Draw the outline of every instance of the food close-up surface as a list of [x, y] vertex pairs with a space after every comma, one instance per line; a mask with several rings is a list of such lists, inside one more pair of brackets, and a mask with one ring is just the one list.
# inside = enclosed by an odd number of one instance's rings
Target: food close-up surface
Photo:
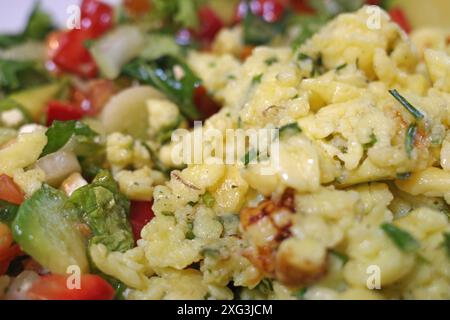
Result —
[[0, 300], [397, 300], [450, 299], [450, 19], [450, 0], [391, 0], [125, 0], [121, 1], [75, 0], [59, 9], [59, 15], [48, 8], [48, 1], [28, 1], [29, 11], [12, 2], [0, 5], [3, 24], [9, 13], [22, 11], [27, 17], [18, 31], [0, 31]]

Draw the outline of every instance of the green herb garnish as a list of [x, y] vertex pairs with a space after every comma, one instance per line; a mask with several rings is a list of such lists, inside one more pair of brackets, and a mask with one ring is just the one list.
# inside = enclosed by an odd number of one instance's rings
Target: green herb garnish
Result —
[[445, 247], [448, 257], [450, 258], [450, 232], [446, 232], [443, 234], [444, 238], [443, 246]]
[[266, 58], [265, 63], [266, 65], [271, 66], [273, 64], [278, 62], [279, 61], [277, 57], [272, 57], [267, 59]]
[[373, 132], [370, 136], [370, 138], [369, 142], [363, 144], [364, 151], [365, 150], [367, 150], [374, 146], [377, 142], [377, 138], [375, 134]]
[[261, 83], [262, 78], [263, 74], [257, 74], [259, 75], [255, 75], [252, 79], [251, 84], [252, 86], [257, 84]]
[[381, 228], [386, 234], [396, 245], [399, 249], [405, 252], [409, 253], [417, 251], [420, 247], [420, 243], [409, 233], [405, 231], [390, 223], [382, 223]]
[[395, 89], [393, 90], [389, 90], [389, 93], [400, 103], [411, 113], [414, 117], [415, 118], [419, 120], [424, 118], [424, 114], [423, 114], [410, 103], [396, 90]]
[[292, 123], [282, 126], [279, 130], [279, 134], [280, 138], [286, 137], [286, 136], [295, 134], [303, 132], [301, 131], [303, 130], [299, 127], [297, 122]]
[[405, 140], [405, 147], [409, 158], [411, 158], [412, 150], [413, 152], [416, 137], [417, 129], [417, 124], [414, 123], [410, 125], [407, 130]]

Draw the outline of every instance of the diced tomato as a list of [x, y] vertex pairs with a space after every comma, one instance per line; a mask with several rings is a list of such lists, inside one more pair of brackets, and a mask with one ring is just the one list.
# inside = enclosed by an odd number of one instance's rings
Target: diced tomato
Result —
[[366, 0], [366, 3], [370, 5], [379, 5], [381, 1], [382, 0]]
[[114, 298], [115, 292], [114, 288], [105, 280], [99, 276], [90, 274], [81, 275], [79, 289], [70, 287], [71, 283], [69, 276], [52, 274], [50, 275], [45, 275], [40, 277], [40, 279], [33, 283], [27, 294], [28, 297], [35, 300], [111, 300]]
[[200, 40], [208, 42], [212, 42], [219, 31], [223, 28], [224, 24], [221, 19], [210, 7], [206, 6], [202, 6], [198, 12], [198, 16], [200, 23], [200, 28], [196, 31], [196, 35]]
[[218, 112], [220, 109], [220, 105], [215, 102], [209, 95], [205, 87], [201, 85], [195, 89], [194, 94], [194, 98], [193, 96], [194, 103], [203, 116], [203, 119], [206, 119]]
[[6, 224], [0, 223], [0, 276], [7, 272], [9, 266], [13, 259], [22, 253], [18, 245], [12, 245], [13, 241], [13, 237], [10, 228]]
[[89, 51], [85, 47], [84, 42], [88, 39], [82, 31], [74, 29], [60, 34], [58, 38], [58, 44], [56, 49], [52, 58], [53, 62], [60, 68], [65, 71], [73, 73], [83, 77], [91, 78], [97, 76], [97, 66]]
[[290, 0], [290, 4], [292, 8], [295, 12], [306, 14], [312, 14], [316, 11], [309, 5], [308, 0]]
[[153, 219], [154, 215], [152, 208], [153, 202], [141, 201], [131, 201], [130, 212], [130, 219], [134, 236], [135, 242], [141, 238], [141, 231], [145, 225]]
[[3, 200], [8, 202], [14, 204], [20, 205], [24, 200], [24, 194], [20, 187], [14, 182], [12, 178], [5, 174], [1, 174], [0, 177], [0, 200]]
[[108, 80], [104, 79], [95, 79], [88, 82], [87, 85], [82, 88], [77, 87], [73, 89], [70, 101], [75, 105], [80, 106], [83, 111], [89, 116], [93, 116], [99, 113], [112, 96], [117, 90], [116, 86], [113, 81]]
[[56, 120], [63, 121], [74, 120], [78, 120], [82, 118], [86, 113], [81, 107], [70, 103], [66, 103], [58, 101], [52, 101], [47, 105], [46, 116], [46, 125], [49, 126]]
[[134, 15], [140, 15], [149, 12], [151, 8], [150, 1], [148, 0], [124, 0], [124, 5], [129, 12]]
[[244, 0], [239, 3], [238, 8], [236, 14], [236, 18], [237, 22], [242, 21], [245, 17], [249, 9], [255, 15], [263, 18], [266, 22], [272, 23], [280, 20], [285, 12], [286, 6], [285, 1], [277, 0], [252, 0], [249, 2]]
[[0, 275], [2, 275], [6, 273], [9, 267], [9, 266], [14, 259], [22, 254], [22, 251], [19, 245], [16, 244], [10, 247], [2, 253], [0, 255]]
[[62, 70], [76, 74], [83, 77], [91, 78], [96, 76], [98, 71], [94, 60], [85, 45], [85, 41], [97, 38], [112, 28], [113, 24], [113, 11], [112, 7], [97, 0], [83, 0], [81, 7], [81, 29], [75, 29], [51, 35], [51, 39], [48, 41], [49, 51], [49, 58]]
[[390, 14], [392, 20], [398, 24], [406, 33], [411, 33], [412, 29], [411, 25], [405, 13], [402, 8], [396, 7], [389, 10], [389, 14]]
[[83, 0], [81, 7], [81, 28], [89, 39], [94, 39], [102, 35], [113, 27], [113, 19], [114, 15], [113, 8], [109, 5], [101, 1], [97, 0]]

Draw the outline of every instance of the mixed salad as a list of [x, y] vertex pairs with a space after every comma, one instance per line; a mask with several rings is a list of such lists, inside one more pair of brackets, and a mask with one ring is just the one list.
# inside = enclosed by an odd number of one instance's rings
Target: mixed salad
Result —
[[[72, 30], [55, 30], [51, 17], [36, 6], [29, 17], [28, 23], [21, 34], [0, 36], [0, 277], [7, 299], [122, 299], [126, 285], [121, 281], [101, 271], [90, 256], [90, 247], [102, 243], [110, 252], [125, 252], [135, 247], [144, 226], [153, 218], [151, 190], [125, 183], [127, 173], [116, 175], [116, 163], [110, 163], [115, 155], [108, 155], [106, 136], [119, 132], [131, 136], [135, 142], [119, 140], [110, 143], [114, 145], [128, 144], [129, 160], [123, 164], [124, 169], [137, 163], [145, 163], [147, 169], [140, 177], [152, 179], [154, 183], [166, 181], [173, 167], [162, 161], [160, 151], [177, 128], [190, 128], [195, 120], [204, 120], [219, 112], [221, 106], [208, 91], [197, 74], [185, 63], [189, 51], [209, 51], [216, 36], [224, 27], [241, 26], [243, 48], [235, 54], [243, 61], [260, 45], [299, 47], [327, 22], [340, 13], [354, 11], [366, 4], [381, 5], [406, 32], [411, 32], [411, 25], [396, 1], [356, 0], [250, 0], [246, 1], [192, 0], [124, 0], [120, 6], [113, 7], [99, 0], [82, 0], [80, 6], [81, 18]], [[154, 109], [164, 124], [151, 131], [143, 100], [157, 98], [162, 94], [179, 109]], [[72, 290], [66, 285], [72, 274], [68, 266], [79, 266], [81, 277], [81, 290]], [[165, 112], [175, 114], [167, 124], [164, 120]], [[319, 58], [313, 64], [320, 70], [321, 63]], [[115, 158], [123, 159], [123, 148]], [[204, 196], [205, 203], [213, 199]]]

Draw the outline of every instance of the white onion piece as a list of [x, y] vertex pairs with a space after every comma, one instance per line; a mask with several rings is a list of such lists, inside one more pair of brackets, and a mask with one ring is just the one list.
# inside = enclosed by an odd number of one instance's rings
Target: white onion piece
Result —
[[30, 288], [35, 281], [39, 279], [39, 276], [35, 271], [25, 270], [16, 277], [11, 283], [6, 294], [6, 300], [28, 300], [27, 293]]
[[37, 161], [36, 166], [44, 171], [46, 176], [45, 180], [49, 185], [57, 187], [71, 174], [75, 172], [81, 172], [81, 168], [77, 158], [74, 153], [70, 152], [63, 151], [59, 151], [48, 155], [42, 158]]
[[146, 101], [153, 98], [160, 99], [164, 99], [165, 98], [163, 94], [157, 90], [149, 86], [137, 86], [122, 91], [110, 99], [101, 112], [100, 119], [107, 133], [118, 132], [129, 134], [136, 138], [145, 139], [147, 135], [148, 121], [148, 114], [146, 105]]

